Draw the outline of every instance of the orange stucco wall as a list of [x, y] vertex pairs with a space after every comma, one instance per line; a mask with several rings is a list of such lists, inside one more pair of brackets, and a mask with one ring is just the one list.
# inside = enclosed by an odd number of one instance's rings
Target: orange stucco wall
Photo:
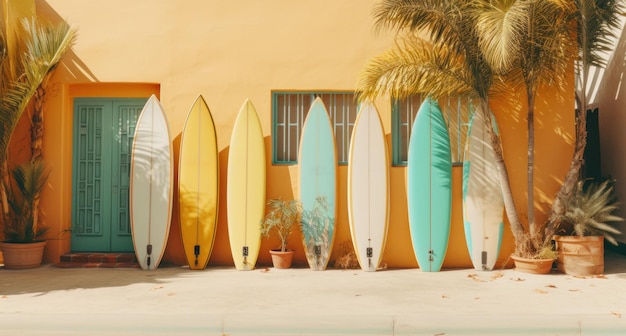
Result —
[[[248, 2], [191, 0], [182, 2], [139, 0], [91, 0], [88, 6], [78, 6], [71, 0], [37, 0], [38, 13], [54, 20], [64, 20], [79, 28], [78, 40], [72, 52], [67, 55], [52, 80], [46, 103], [45, 157], [53, 173], [42, 200], [43, 220], [52, 227], [53, 239], [46, 249], [46, 260], [57, 261], [60, 255], [69, 251], [71, 234], [65, 231], [71, 226], [72, 98], [93, 96], [130, 97], [158, 95], [166, 111], [177, 149], [185, 115], [198, 94], [203, 94], [215, 119], [220, 155], [220, 202], [217, 235], [210, 265], [231, 265], [226, 213], [226, 165], [229, 140], [237, 111], [246, 98], [250, 98], [257, 108], [266, 140], [267, 164], [267, 197], [293, 198], [298, 187], [297, 166], [271, 165], [271, 90], [353, 90], [361, 70], [369, 59], [389, 48], [393, 42], [390, 35], [372, 33], [372, 14], [374, 0], [325, 0], [307, 1], [273, 0]], [[536, 127], [536, 196], [537, 222], [542, 222], [567, 168], [571, 154], [573, 119], [573, 98], [558, 100], [552, 88], [545, 88], [538, 100]], [[505, 149], [505, 155], [518, 208], [524, 213], [526, 201], [526, 128], [524, 98], [519, 105], [494, 101], [492, 107], [499, 121]], [[410, 240], [406, 202], [406, 167], [392, 167], [390, 224], [384, 259], [387, 267], [417, 267]], [[462, 167], [454, 167], [452, 232], [444, 267], [471, 267], [463, 232], [461, 204]], [[340, 166], [338, 180], [338, 212], [335, 257], [341, 244], [350, 241], [346, 203], [347, 166]], [[178, 222], [174, 219], [164, 260], [180, 264], [185, 262], [180, 242]], [[391, 147], [391, 106], [389, 98], [382, 98], [377, 103]], [[270, 265], [268, 250], [278, 244], [277, 238], [263, 239], [259, 265]], [[307, 265], [299, 238], [297, 234], [289, 245], [296, 249], [295, 264]], [[504, 264], [513, 249], [511, 235], [507, 229], [499, 264]]]

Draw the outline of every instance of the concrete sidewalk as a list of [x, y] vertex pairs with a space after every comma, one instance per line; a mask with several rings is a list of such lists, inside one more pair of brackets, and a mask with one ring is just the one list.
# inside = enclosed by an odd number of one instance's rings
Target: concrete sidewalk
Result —
[[315, 272], [305, 269], [276, 270], [272, 268], [262, 268], [252, 271], [237, 271], [233, 268], [209, 268], [203, 271], [192, 271], [182, 267], [164, 267], [152, 272], [133, 269], [59, 269], [47, 265], [37, 269], [17, 271], [0, 269], [0, 335], [447, 335], [626, 335], [626, 256], [606, 251], [606, 276], [581, 278], [555, 273], [548, 275], [531, 275], [510, 270], [481, 272], [468, 269], [426, 273], [416, 269], [387, 270], [371, 273], [354, 270], [330, 270]]

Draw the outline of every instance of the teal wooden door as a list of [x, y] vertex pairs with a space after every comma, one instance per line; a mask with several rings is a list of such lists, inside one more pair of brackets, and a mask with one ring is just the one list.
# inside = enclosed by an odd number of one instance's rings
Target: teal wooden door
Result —
[[116, 99], [88, 98], [76, 98], [74, 102], [73, 133], [73, 188], [71, 249], [75, 252], [133, 252], [133, 246], [131, 232], [129, 208], [129, 184], [131, 151], [136, 122], [147, 99], [122, 98]]

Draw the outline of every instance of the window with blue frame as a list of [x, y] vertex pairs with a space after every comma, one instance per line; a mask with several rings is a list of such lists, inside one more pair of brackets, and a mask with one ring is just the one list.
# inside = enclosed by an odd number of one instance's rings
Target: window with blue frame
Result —
[[338, 164], [347, 164], [349, 152], [350, 139], [357, 113], [358, 105], [353, 91], [272, 91], [272, 154], [273, 164], [283, 164], [290, 165], [297, 164], [299, 143], [303, 124], [309, 109], [314, 100], [318, 97], [322, 99], [330, 116], [336, 140]]
[[[392, 100], [392, 153], [393, 165], [398, 166], [403, 166], [407, 165], [408, 159], [408, 148], [414, 120], [425, 96], [415, 95], [402, 99]], [[471, 102], [467, 99], [451, 98], [443, 98], [438, 101], [448, 127], [451, 144], [452, 159], [453, 164], [460, 164], [463, 160], [463, 152], [470, 116], [473, 110]]]

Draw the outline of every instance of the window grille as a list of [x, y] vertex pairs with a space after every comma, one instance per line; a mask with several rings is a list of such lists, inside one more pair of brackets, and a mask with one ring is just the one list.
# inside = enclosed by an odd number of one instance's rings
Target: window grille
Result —
[[[413, 124], [418, 111], [425, 96], [419, 95], [415, 95], [402, 99], [392, 100], [392, 124], [393, 164], [399, 166], [407, 165], [408, 159], [408, 148]], [[452, 161], [455, 165], [461, 163], [463, 159], [463, 151], [465, 144], [470, 115], [474, 111], [470, 100], [450, 97], [446, 98], [441, 98], [438, 102], [447, 124], [450, 136]]]
[[318, 97], [322, 99], [329, 114], [334, 131], [337, 149], [337, 156], [339, 164], [347, 164], [349, 153], [350, 138], [356, 117], [358, 107], [354, 92], [328, 91], [329, 92], [291, 91], [287, 92], [272, 92], [272, 120], [273, 130], [272, 135], [273, 149], [273, 164], [297, 164], [297, 157], [302, 128], [309, 109], [314, 100]]

